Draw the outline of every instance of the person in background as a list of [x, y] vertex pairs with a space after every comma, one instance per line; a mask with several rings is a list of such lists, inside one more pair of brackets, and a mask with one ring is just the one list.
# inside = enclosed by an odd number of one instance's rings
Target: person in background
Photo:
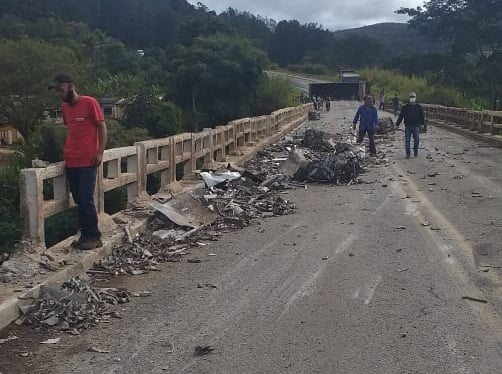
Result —
[[397, 93], [395, 93], [394, 97], [392, 99], [393, 110], [394, 116], [398, 116], [397, 115], [399, 108], [399, 98]]
[[375, 144], [374, 137], [375, 132], [378, 125], [378, 115], [377, 110], [374, 105], [374, 99], [372, 95], [366, 95], [364, 101], [365, 99], [365, 104], [359, 107], [357, 111], [353, 120], [353, 127], [354, 131], [358, 122], [359, 122], [359, 130], [357, 139], [357, 143], [361, 144], [366, 133], [368, 135], [370, 152], [370, 157], [376, 157], [376, 148]]
[[410, 144], [411, 140], [411, 136], [413, 136], [414, 144], [414, 157], [418, 157], [419, 141], [419, 133], [422, 127], [424, 132], [426, 132], [425, 119], [422, 106], [416, 102], [417, 96], [415, 92], [410, 92], [409, 97], [409, 102], [402, 107], [401, 111], [396, 123], [396, 127], [398, 128], [403, 120], [405, 125], [405, 144], [406, 158], [409, 159], [411, 154]]
[[385, 110], [385, 89], [383, 87], [380, 89], [379, 98], [379, 110]]
[[57, 74], [49, 87], [55, 91], [56, 96], [62, 100], [61, 109], [64, 123], [68, 128], [68, 133], [64, 146], [65, 171], [73, 199], [77, 205], [78, 211], [80, 231], [80, 238], [72, 243], [73, 248], [83, 250], [91, 250], [102, 246], [101, 235], [98, 226], [98, 218], [94, 199], [94, 195], [97, 173], [97, 168], [101, 165], [107, 140], [107, 129], [101, 109], [96, 99], [89, 96], [79, 95], [76, 90], [73, 78], [67, 74]]

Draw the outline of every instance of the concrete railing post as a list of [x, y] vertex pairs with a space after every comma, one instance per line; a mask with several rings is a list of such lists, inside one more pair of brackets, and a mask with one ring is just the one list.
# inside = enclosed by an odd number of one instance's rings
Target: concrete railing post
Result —
[[137, 168], [136, 166], [137, 182], [138, 196], [147, 196], [146, 186], [147, 184], [147, 159], [146, 148], [145, 144], [141, 142], [135, 143], [136, 149], [136, 156], [137, 154], [136, 160]]
[[95, 201], [97, 212], [98, 214], [102, 214], [105, 213], [105, 207], [104, 198], [105, 190], [104, 185], [103, 164], [101, 164], [97, 169], [97, 174], [95, 190]]
[[43, 180], [40, 169], [25, 169], [20, 172], [20, 211], [23, 222], [23, 239], [30, 242], [36, 248], [45, 248], [45, 227], [43, 187]]
[[[127, 187], [127, 192], [128, 200], [129, 202], [134, 200], [135, 198], [139, 197], [139, 186], [138, 181], [136, 178], [136, 182], [128, 184]], [[137, 158], [138, 160], [137, 154], [136, 156], [127, 158], [127, 173], [135, 174], [137, 179], [138, 173], [138, 163]]]

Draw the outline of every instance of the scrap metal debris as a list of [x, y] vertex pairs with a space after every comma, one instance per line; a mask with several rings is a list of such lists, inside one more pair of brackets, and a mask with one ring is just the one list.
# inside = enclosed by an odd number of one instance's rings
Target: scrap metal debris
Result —
[[487, 300], [474, 297], [468, 296], [462, 296], [462, 299], [467, 300], [473, 301], [481, 303], [488, 303], [488, 301]]
[[389, 117], [385, 118], [380, 118], [378, 122], [377, 129], [377, 134], [385, 134], [391, 132], [395, 132], [396, 128], [394, 121]]
[[40, 344], [56, 344], [60, 342], [61, 338], [60, 337], [56, 338], [48, 339], [45, 341], [40, 342]]
[[3, 344], [10, 341], [18, 339], [18, 337], [14, 335], [10, 335], [6, 338], [0, 339], [0, 344]]
[[305, 130], [302, 144], [304, 148], [303, 150], [294, 149], [290, 152], [288, 160], [282, 165], [280, 170], [297, 181], [320, 182], [332, 183], [337, 185], [357, 183], [359, 174], [363, 171], [365, 154], [364, 148], [340, 141], [334, 141], [323, 131], [316, 129], [309, 128]]
[[214, 350], [214, 348], [210, 346], [196, 346], [194, 350], [194, 354], [197, 356], [206, 355], [210, 353]]
[[320, 120], [320, 113], [321, 112], [312, 110], [308, 112], [308, 119], [309, 121], [314, 120]]
[[90, 352], [99, 353], [104, 353], [102, 354], [109, 353], [111, 352], [108, 350], [103, 349], [96, 347], [91, 347], [86, 351]]
[[[130, 301], [130, 296], [126, 289], [118, 288], [98, 288], [93, 286], [91, 281], [78, 278], [73, 278], [59, 286], [53, 285], [40, 287], [40, 297], [30, 305], [21, 307], [22, 316], [15, 323], [19, 325], [25, 323], [37, 329], [55, 329], [75, 334], [115, 316], [114, 312], [108, 309], [110, 305], [122, 304]], [[44, 344], [55, 344], [48, 341]]]
[[347, 143], [338, 142], [334, 148], [334, 152], [324, 153], [315, 157], [309, 165], [307, 175], [307, 180], [312, 181], [333, 183], [337, 185], [346, 184], [351, 184], [356, 182], [359, 175], [363, 168], [362, 163], [357, 151], [356, 147]]
[[155, 241], [148, 235], [141, 235], [134, 238], [132, 243], [126, 242], [114, 247], [110, 256], [98, 261], [88, 273], [95, 275], [114, 276], [129, 274], [130, 275], [140, 275], [152, 271], [158, 271], [159, 263], [168, 262], [178, 262], [185, 251], [190, 246], [183, 244], [177, 244], [174, 237], [169, 237], [161, 242]]

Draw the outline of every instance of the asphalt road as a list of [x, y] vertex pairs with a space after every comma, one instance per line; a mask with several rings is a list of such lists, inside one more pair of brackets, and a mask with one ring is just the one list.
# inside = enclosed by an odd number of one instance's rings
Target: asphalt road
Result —
[[[288, 197], [297, 204], [298, 214], [268, 219], [238, 232], [226, 233], [219, 241], [193, 251], [191, 257], [202, 258], [202, 263], [171, 263], [164, 266], [162, 272], [112, 281], [111, 285], [153, 291], [152, 297], [137, 299], [123, 306], [125, 318], [103, 324], [77, 337], [56, 334], [42, 335], [23, 328], [12, 328], [21, 338], [0, 346], [0, 372], [5, 373], [98, 374], [177, 373], [215, 374], [246, 373], [326, 373], [346, 374], [457, 373], [488, 374], [501, 373], [502, 346], [501, 291], [500, 277], [502, 232], [502, 151], [431, 127], [423, 139], [419, 158], [404, 159], [403, 132], [396, 132], [395, 139], [379, 140], [376, 147], [390, 160], [386, 165], [374, 165], [362, 176], [366, 183], [349, 186], [312, 185], [289, 192]], [[310, 124], [336, 134], [348, 129], [357, 102], [338, 102], [320, 120]], [[205, 356], [194, 356], [194, 346], [211, 345], [215, 351]], [[62, 341], [54, 346], [40, 346], [40, 340], [61, 335]], [[24, 358], [17, 354], [22, 349], [34, 352], [35, 356]], [[93, 353], [86, 351], [91, 345], [111, 353]], [[218, 288], [197, 288], [199, 284], [213, 283]], [[476, 298], [487, 302], [468, 300], [463, 297]]]

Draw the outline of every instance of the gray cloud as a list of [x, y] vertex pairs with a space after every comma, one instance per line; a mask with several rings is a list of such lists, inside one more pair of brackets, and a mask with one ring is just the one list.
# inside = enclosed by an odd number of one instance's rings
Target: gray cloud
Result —
[[[389, 0], [385, 1], [365, 0], [354, 1], [340, 0], [305, 0], [301, 1], [283, 0], [204, 0], [201, 2], [210, 9], [219, 13], [229, 7], [242, 11], [248, 11], [256, 15], [271, 18], [277, 21], [295, 19], [302, 23], [315, 23], [320, 24], [324, 27], [333, 30], [362, 26], [382, 22], [406, 22], [408, 17], [395, 14], [394, 11], [402, 7], [413, 7], [423, 4], [424, 0]], [[198, 0], [188, 0], [195, 5]]]

